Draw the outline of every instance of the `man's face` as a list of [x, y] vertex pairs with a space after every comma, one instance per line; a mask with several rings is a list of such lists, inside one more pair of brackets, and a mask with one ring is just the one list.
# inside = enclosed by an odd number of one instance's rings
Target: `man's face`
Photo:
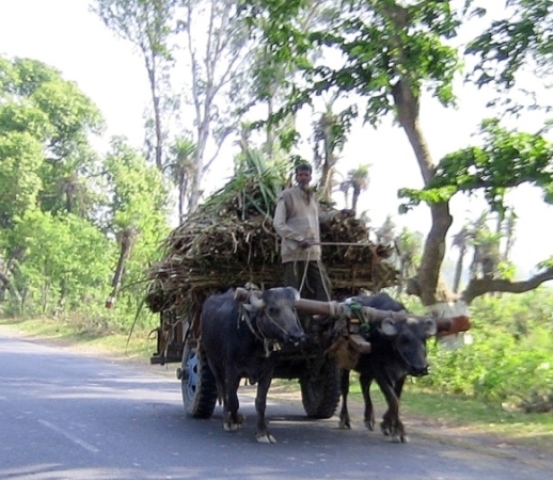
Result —
[[298, 170], [296, 174], [296, 180], [299, 186], [303, 188], [308, 186], [311, 180], [311, 172], [308, 170]]

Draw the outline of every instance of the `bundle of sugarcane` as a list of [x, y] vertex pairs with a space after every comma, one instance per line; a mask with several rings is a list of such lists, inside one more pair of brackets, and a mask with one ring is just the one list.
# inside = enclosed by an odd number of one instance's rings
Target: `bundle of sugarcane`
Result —
[[[164, 259], [150, 268], [148, 275], [150, 285], [146, 301], [150, 309], [155, 312], [176, 309], [180, 312], [190, 313], [198, 310], [204, 298], [211, 293], [251, 282], [263, 288], [279, 286], [283, 277], [283, 270], [279, 253], [280, 240], [272, 225], [272, 216], [277, 197], [286, 184], [286, 175], [289, 165], [283, 162], [267, 163], [262, 155], [250, 151], [243, 159], [231, 181], [199, 207], [196, 212], [170, 234], [164, 245]], [[357, 293], [361, 289], [375, 290], [396, 283], [397, 271], [383, 260], [391, 253], [387, 248], [368, 242], [368, 229], [364, 224], [352, 218], [345, 218], [338, 215], [321, 228], [321, 238], [323, 259], [334, 287], [341, 292]]]

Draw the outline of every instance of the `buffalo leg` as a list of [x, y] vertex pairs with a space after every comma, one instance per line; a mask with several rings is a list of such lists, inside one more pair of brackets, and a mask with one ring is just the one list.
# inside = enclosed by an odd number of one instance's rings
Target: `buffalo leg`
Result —
[[237, 393], [240, 381], [240, 376], [233, 374], [231, 375], [227, 370], [225, 377], [225, 392], [224, 401], [223, 424], [225, 431], [235, 431], [240, 427], [243, 422], [243, 416], [238, 412], [239, 406], [239, 402]]
[[400, 401], [401, 396], [403, 388], [406, 378], [406, 376], [403, 376], [395, 383], [394, 388], [395, 393], [397, 397], [398, 401]]
[[257, 391], [255, 401], [255, 405], [257, 416], [256, 434], [255, 432], [256, 440], [260, 443], [276, 443], [276, 439], [269, 433], [265, 416], [267, 396], [273, 374], [272, 370], [266, 373], [258, 382]]
[[377, 378], [377, 381], [388, 405], [388, 409], [384, 415], [381, 424], [381, 430], [386, 435], [391, 435], [394, 441], [406, 442], [407, 439], [403, 425], [399, 418], [399, 400], [396, 394], [395, 389], [391, 382], [386, 381], [385, 379]]
[[347, 397], [349, 392], [350, 380], [349, 382], [350, 375], [350, 371], [346, 369], [342, 369], [340, 376], [340, 383], [342, 399], [342, 404], [340, 413], [340, 417], [339, 428], [344, 429], [351, 429], [350, 419], [347, 404]]
[[373, 431], [375, 426], [375, 420], [374, 409], [371, 398], [370, 393], [370, 389], [372, 382], [372, 378], [370, 377], [360, 376], [360, 382], [365, 405], [364, 412], [364, 423], [367, 429]]

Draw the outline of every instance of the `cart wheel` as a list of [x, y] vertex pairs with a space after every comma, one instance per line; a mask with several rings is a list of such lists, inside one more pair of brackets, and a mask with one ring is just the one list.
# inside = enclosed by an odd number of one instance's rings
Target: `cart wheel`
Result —
[[306, 413], [309, 418], [318, 419], [325, 419], [333, 416], [340, 400], [340, 371], [333, 361], [326, 360], [320, 369], [305, 376], [300, 378], [300, 382], [303, 406]]
[[215, 407], [217, 399], [217, 391], [215, 378], [209, 367], [203, 350], [200, 348], [185, 346], [183, 353], [182, 368], [181, 385], [184, 408], [187, 415], [196, 418], [206, 419], [211, 417]]

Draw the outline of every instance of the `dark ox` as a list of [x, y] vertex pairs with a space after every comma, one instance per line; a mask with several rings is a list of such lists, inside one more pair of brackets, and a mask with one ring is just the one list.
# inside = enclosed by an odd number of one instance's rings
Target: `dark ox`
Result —
[[268, 431], [265, 416], [267, 395], [273, 375], [275, 364], [274, 356], [270, 352], [279, 344], [297, 344], [302, 341], [304, 334], [297, 316], [296, 304], [300, 294], [294, 288], [271, 288], [263, 292], [251, 291], [249, 303], [242, 303], [235, 298], [235, 292], [230, 290], [223, 294], [210, 296], [204, 304], [201, 314], [201, 345], [206, 355], [209, 366], [215, 377], [219, 394], [223, 401], [223, 426], [226, 431], [238, 430], [244, 420], [239, 410], [239, 402], [237, 392], [241, 378], [248, 378], [251, 384], [258, 383], [255, 404], [257, 418], [255, 435], [258, 442], [275, 443], [275, 439]]
[[[361, 354], [354, 369], [360, 374], [360, 382], [365, 404], [364, 423], [369, 430], [374, 430], [375, 418], [370, 392], [371, 383], [376, 380], [386, 400], [388, 408], [380, 425], [384, 435], [391, 435], [394, 441], [407, 442], [407, 438], [404, 427], [399, 417], [399, 403], [406, 375], [421, 376], [428, 374], [428, 365], [426, 355], [426, 340], [431, 336], [436, 334], [437, 329], [435, 321], [431, 319], [416, 319], [394, 320], [387, 318], [372, 323], [368, 335], [363, 335], [371, 343], [371, 353]], [[397, 312], [406, 310], [404, 306], [385, 293], [380, 293], [375, 295], [355, 297], [352, 299], [363, 306]], [[343, 399], [340, 415], [340, 428], [351, 428], [347, 404], [347, 396], [349, 388], [349, 370], [342, 370], [341, 391]]]

